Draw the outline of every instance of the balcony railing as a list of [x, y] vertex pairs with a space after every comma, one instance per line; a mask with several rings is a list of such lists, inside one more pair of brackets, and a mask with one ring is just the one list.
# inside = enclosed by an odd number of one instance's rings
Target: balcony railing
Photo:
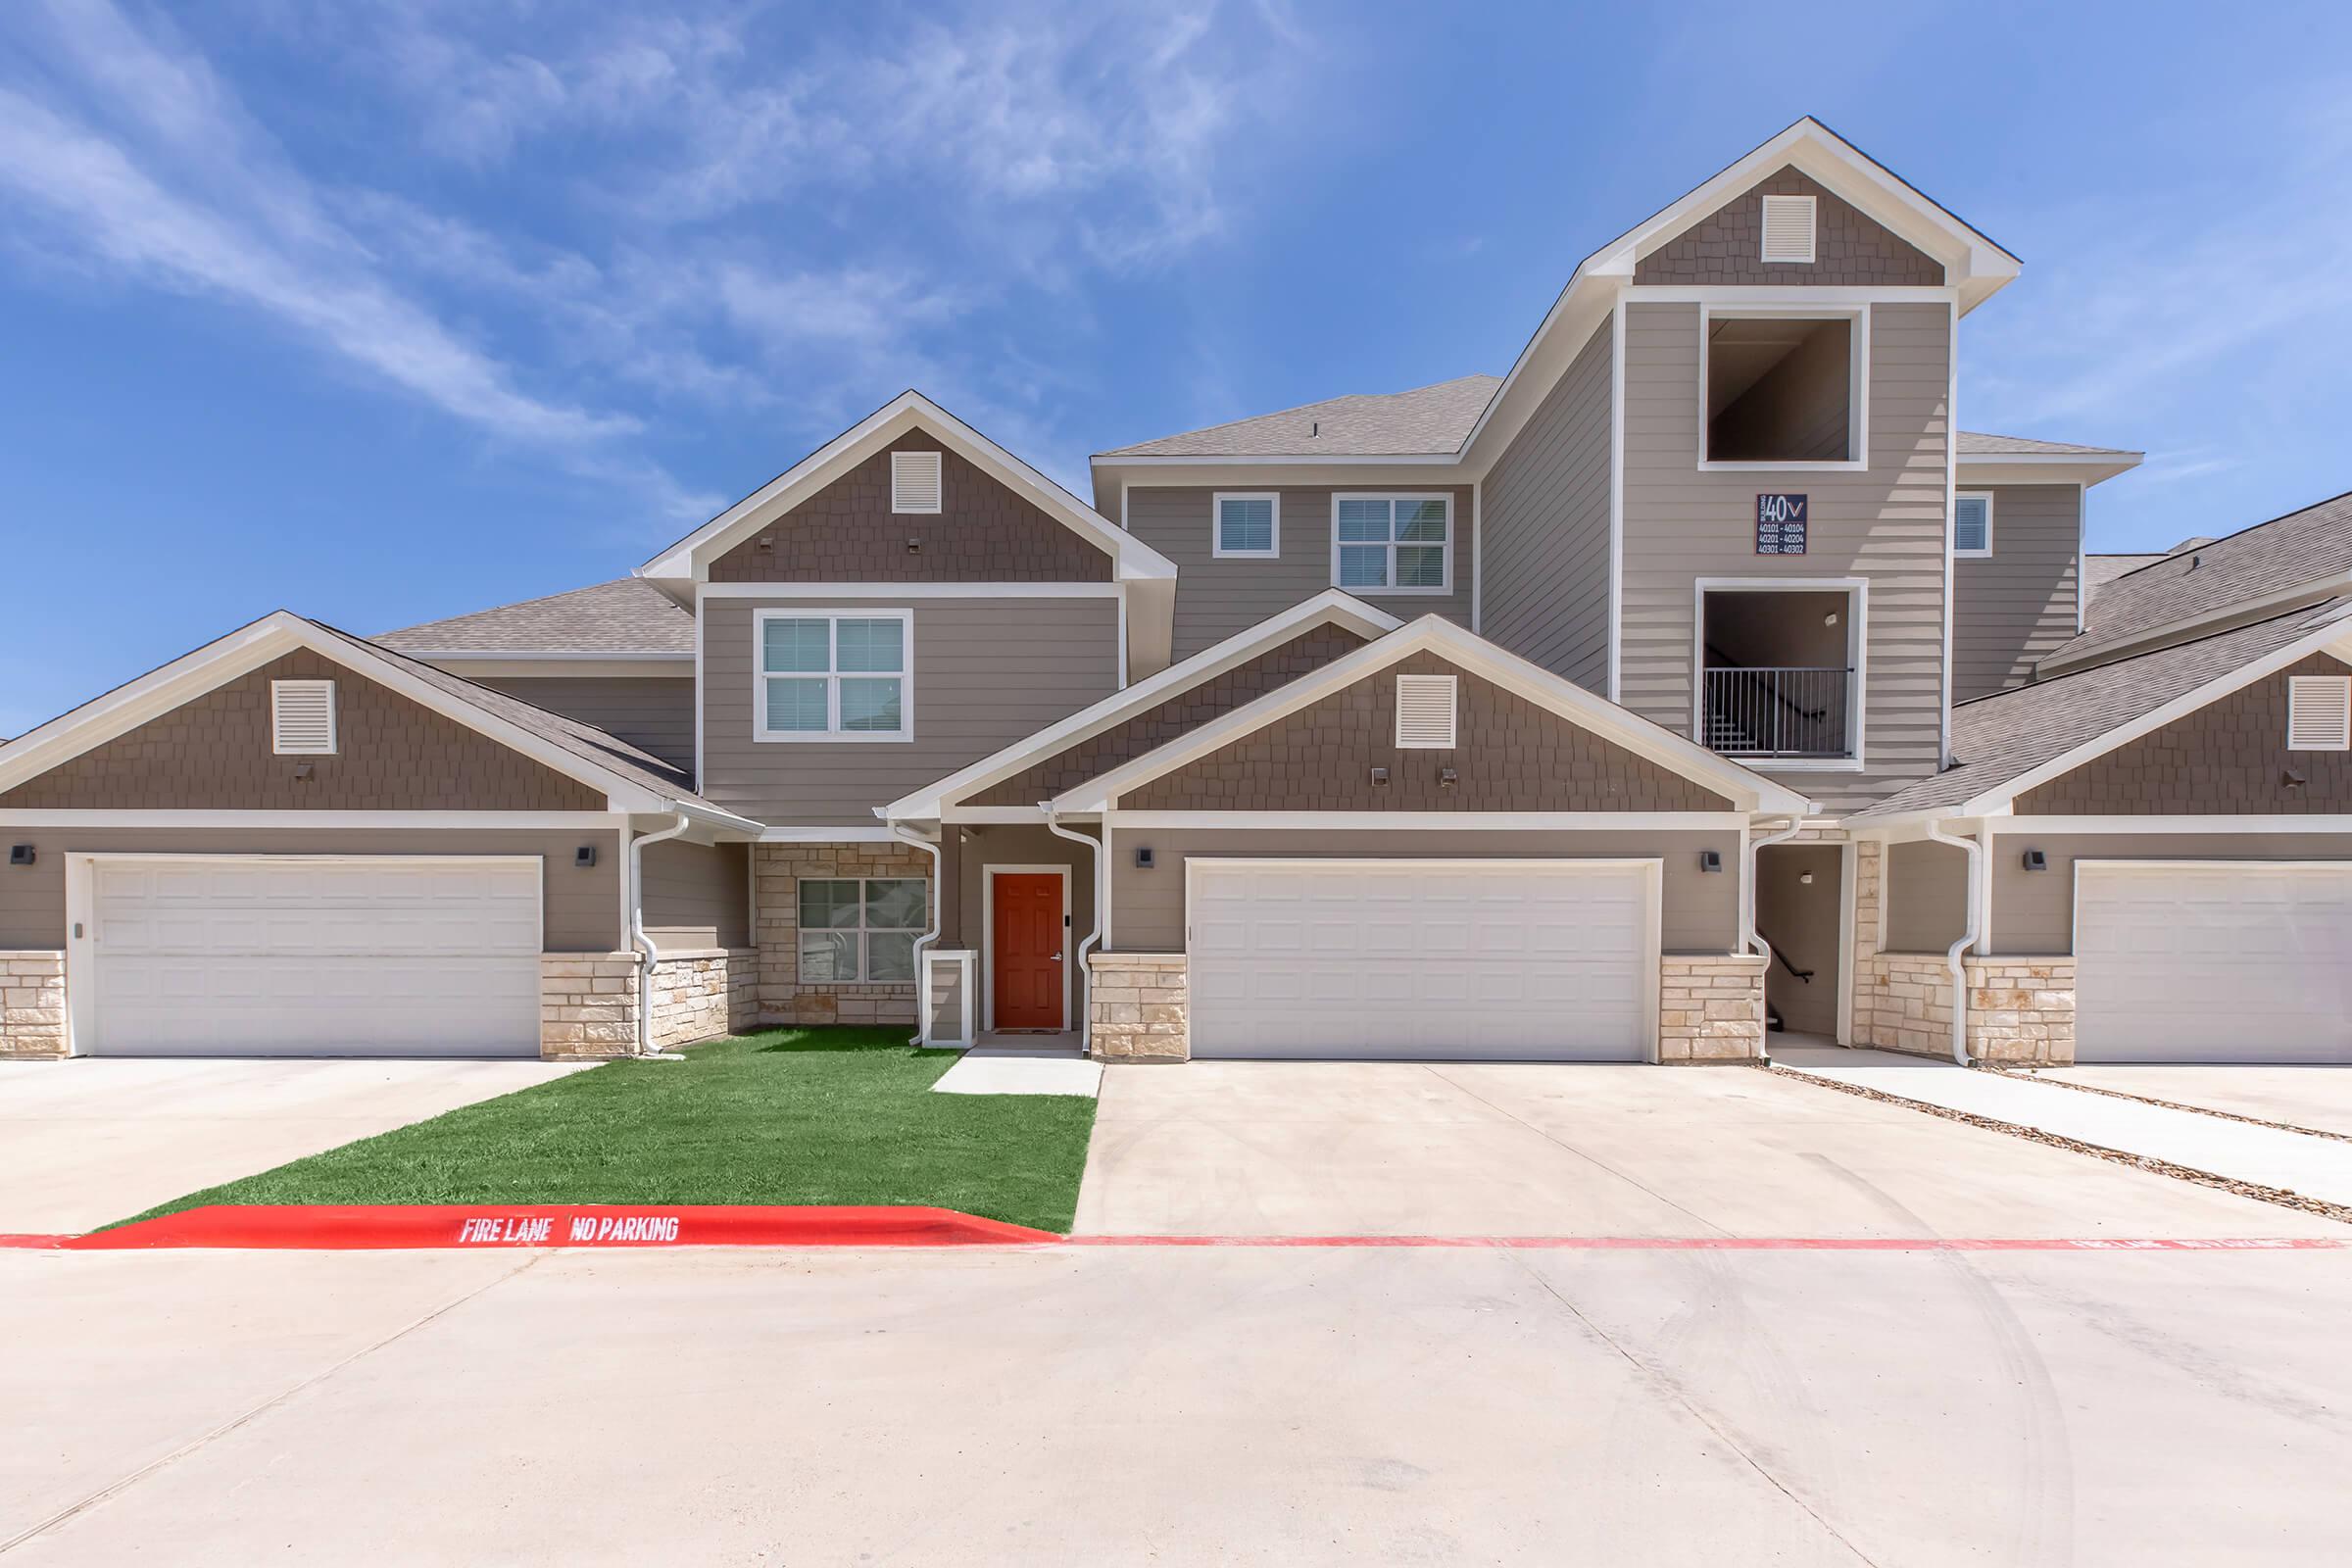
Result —
[[1843, 667], [1719, 667], [1703, 670], [1702, 741], [1721, 755], [1756, 759], [1843, 759], [1851, 756], [1850, 719], [1853, 710], [1853, 670]]

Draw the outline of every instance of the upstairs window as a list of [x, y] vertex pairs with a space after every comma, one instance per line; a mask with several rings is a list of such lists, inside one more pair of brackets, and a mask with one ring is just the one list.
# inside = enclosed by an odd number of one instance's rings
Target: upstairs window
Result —
[[1213, 499], [1214, 537], [1212, 555], [1214, 559], [1249, 558], [1271, 559], [1279, 556], [1279, 496], [1273, 493], [1217, 493]]
[[893, 514], [939, 514], [942, 510], [942, 491], [941, 453], [932, 452], [895, 452], [891, 455], [892, 510]]
[[2287, 749], [2292, 752], [2341, 752], [2352, 750], [2352, 677], [2325, 676], [2290, 676]]
[[1333, 585], [1358, 593], [1391, 594], [1444, 594], [1451, 591], [1452, 504], [1450, 495], [1399, 495], [1341, 494], [1334, 498]]
[[1705, 429], [1701, 463], [1748, 466], [1771, 465], [1794, 466], [1862, 466], [1863, 424], [1861, 414], [1862, 318], [1856, 315], [1722, 314], [1702, 311], [1702, 387]]
[[274, 680], [270, 683], [273, 752], [282, 756], [334, 755], [338, 749], [334, 682], [327, 679]]
[[1992, 554], [1992, 496], [1988, 493], [1961, 493], [1954, 498], [1952, 554], [1959, 558], [1989, 558]]
[[758, 612], [757, 739], [765, 740], [899, 741], [912, 739], [909, 671], [910, 611], [827, 612], [765, 611]]

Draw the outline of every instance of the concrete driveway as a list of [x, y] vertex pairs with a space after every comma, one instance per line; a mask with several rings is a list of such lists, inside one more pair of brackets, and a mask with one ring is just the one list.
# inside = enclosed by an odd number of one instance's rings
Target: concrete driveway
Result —
[[38, 1234], [87, 1231], [185, 1194], [579, 1070], [584, 1066], [531, 1061], [163, 1060], [84, 1058], [56, 1062], [0, 1062], [0, 1233]]
[[2035, 1076], [2352, 1137], [2352, 1066], [2121, 1064], [2046, 1069]]
[[2161, 1237], [2345, 1235], [2335, 1222], [1758, 1070], [1650, 1066], [1197, 1062], [1107, 1068], [1076, 1222], [1081, 1234], [1272, 1236], [1320, 1235]]

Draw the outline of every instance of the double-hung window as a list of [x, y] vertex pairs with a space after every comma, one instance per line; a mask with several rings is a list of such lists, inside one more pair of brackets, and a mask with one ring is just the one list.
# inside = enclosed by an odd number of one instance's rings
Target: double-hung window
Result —
[[910, 983], [915, 979], [914, 943], [928, 928], [928, 890], [925, 878], [804, 879], [798, 883], [799, 950], [798, 983]]
[[758, 612], [757, 737], [761, 740], [903, 741], [911, 739], [910, 611], [811, 612], [775, 610]]
[[1992, 554], [1993, 499], [1989, 492], [1959, 493], [1954, 500], [1952, 551], [1956, 558], [1989, 558]]
[[1272, 559], [1279, 556], [1279, 496], [1275, 493], [1218, 493], [1213, 498], [1212, 559], [1251, 558]]
[[1452, 499], [1447, 495], [1394, 494], [1341, 494], [1334, 497], [1333, 585], [1359, 593], [1439, 594], [1451, 591]]

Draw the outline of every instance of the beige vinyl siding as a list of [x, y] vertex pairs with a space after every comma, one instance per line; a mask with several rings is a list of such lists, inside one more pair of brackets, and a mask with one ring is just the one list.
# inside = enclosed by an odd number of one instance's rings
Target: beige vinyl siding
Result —
[[[1990, 954], [2014, 956], [2072, 954], [2076, 859], [2288, 860], [2352, 859], [2352, 834], [2196, 834], [2132, 833], [2062, 835], [1995, 833], [1992, 843]], [[2036, 872], [2024, 870], [2023, 852], [2031, 847], [2044, 851], [2049, 868]]]
[[[1951, 310], [1944, 304], [1878, 304], [1870, 308], [1868, 466], [1861, 470], [1700, 470], [1699, 306], [1640, 301], [1627, 305], [1621, 703], [1680, 734], [1690, 734], [1692, 708], [1694, 578], [1762, 579], [1863, 577], [1869, 581], [1863, 771], [1793, 770], [1776, 775], [1835, 811], [1856, 808], [1936, 769], [1941, 733], [1944, 542], [1951, 338]], [[1754, 552], [1755, 497], [1769, 491], [1809, 497], [1808, 554], [1801, 557], [1758, 557]]]
[[702, 845], [670, 839], [643, 849], [643, 917], [649, 937], [663, 951], [749, 947], [749, 848], [743, 844]]
[[547, 710], [590, 723], [676, 766], [692, 769], [695, 688], [692, 677], [477, 677], [478, 683]]
[[[929, 784], [1106, 696], [1117, 686], [1117, 600], [1109, 594], [1038, 599], [1010, 590], [1003, 598], [837, 598], [811, 597], [704, 600], [704, 773], [699, 793], [723, 806], [774, 826], [878, 825], [873, 808]], [[759, 742], [754, 739], [755, 614], [760, 609], [911, 610], [912, 740]]]
[[1942, 954], [1966, 931], [1968, 852], [1933, 841], [1912, 841], [1890, 845], [1886, 851], [1884, 904], [1886, 922], [1886, 952]]
[[1960, 490], [1992, 495], [1992, 555], [1987, 558], [1957, 558], [1954, 563], [1953, 701], [1963, 701], [2025, 684], [2041, 657], [2076, 634], [2082, 491], [2074, 484], [1976, 487], [1961, 483]]
[[[276, 854], [413, 856], [536, 856], [543, 860], [543, 931], [545, 951], [610, 953], [626, 946], [620, 906], [620, 837], [611, 829], [242, 829], [23, 828], [8, 829], [9, 842], [33, 844], [36, 858], [31, 867], [0, 868], [0, 949], [61, 949], [66, 943], [66, 863], [69, 854], [118, 853], [193, 855]], [[597, 865], [586, 869], [573, 864], [577, 847], [596, 846]]]
[[1470, 487], [1384, 481], [1376, 477], [1360, 484], [1279, 489], [1279, 556], [1271, 559], [1214, 559], [1212, 510], [1216, 490], [1266, 490], [1272, 486], [1168, 487], [1130, 486], [1125, 493], [1126, 524], [1134, 534], [1176, 564], [1179, 570], [1171, 658], [1177, 662], [1333, 587], [1332, 534], [1335, 494], [1363, 493], [1446, 494], [1453, 498], [1451, 593], [1358, 596], [1406, 620], [1437, 612], [1467, 626], [1470, 622], [1472, 504]]
[[1612, 417], [1613, 325], [1604, 320], [1485, 477], [1481, 495], [1481, 633], [1508, 650], [1603, 696], [1607, 690]]
[[[1109, 951], [1135, 953], [1185, 951], [1185, 859], [1194, 855], [1235, 858], [1662, 858], [1662, 948], [1667, 953], [1725, 954], [1737, 940], [1740, 835], [1738, 829], [1608, 831], [1430, 831], [1122, 827], [1113, 822], [1111, 880], [1112, 914]], [[1725, 868], [1713, 874], [1699, 870], [1700, 851], [1717, 850]], [[1154, 848], [1156, 865], [1146, 871], [1135, 865], [1136, 849]]]

